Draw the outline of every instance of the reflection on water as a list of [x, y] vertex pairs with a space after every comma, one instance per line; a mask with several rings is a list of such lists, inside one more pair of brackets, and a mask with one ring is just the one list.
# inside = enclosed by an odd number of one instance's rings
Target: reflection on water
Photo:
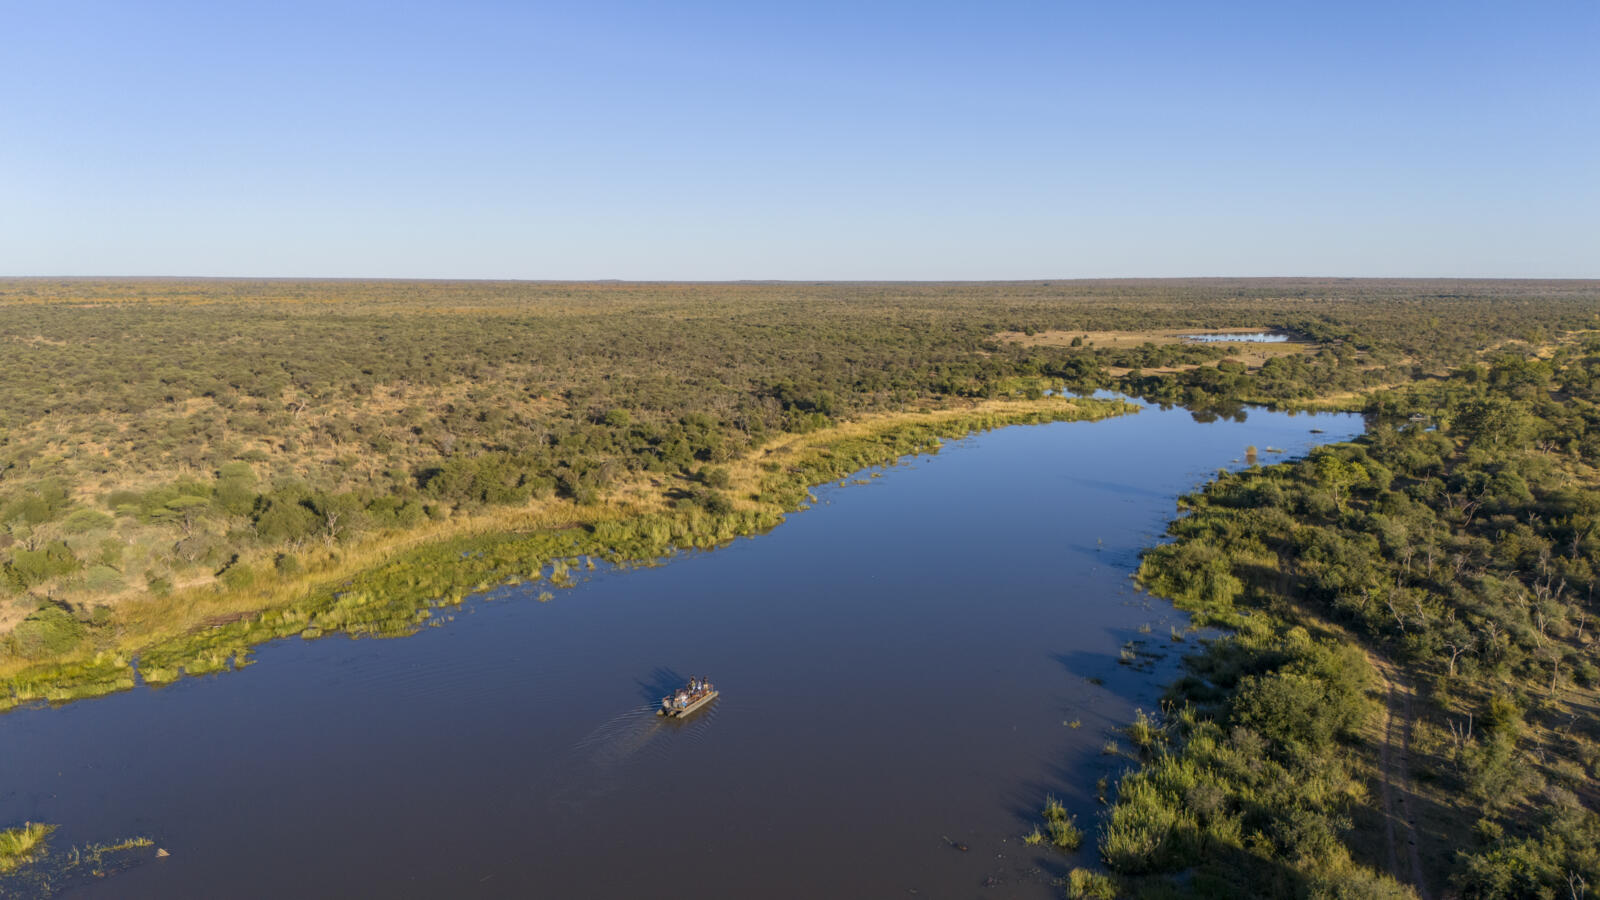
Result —
[[[1242, 420], [1198, 421], [1185, 410], [1149, 408], [1123, 419], [1005, 429], [954, 443], [939, 455], [888, 468], [868, 485], [818, 488], [819, 504], [769, 534], [639, 571], [604, 571], [548, 603], [532, 602], [537, 588], [506, 588], [464, 605], [452, 623], [397, 641], [292, 640], [261, 647], [251, 668], [53, 709], [19, 710], [0, 719], [0, 821], [59, 821], [64, 845], [148, 833], [173, 855], [77, 892], [84, 897], [476, 896], [917, 897], [1056, 897], [1050, 879], [1095, 857], [1092, 841], [1075, 858], [1021, 844], [1048, 792], [1060, 797], [1085, 826], [1096, 821], [1095, 781], [1127, 763], [1099, 749], [1175, 676], [1186, 617], [1129, 584], [1141, 548], [1159, 539], [1177, 497], [1256, 444], [1297, 452], [1360, 432], [1356, 416], [1293, 416], [1254, 409]], [[707, 674], [723, 693], [716, 702], [683, 723], [654, 716], [658, 701], [688, 673]]]

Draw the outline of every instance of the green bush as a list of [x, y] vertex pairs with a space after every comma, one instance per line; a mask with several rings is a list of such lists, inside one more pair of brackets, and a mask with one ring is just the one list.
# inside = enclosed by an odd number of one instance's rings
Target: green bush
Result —
[[13, 552], [12, 558], [4, 567], [5, 579], [17, 590], [23, 590], [53, 578], [74, 573], [81, 568], [81, 564], [69, 546], [63, 541], [50, 544], [39, 550], [18, 549]]
[[274, 496], [265, 499], [265, 505], [254, 521], [256, 534], [262, 541], [272, 545], [277, 545], [305, 539], [316, 532], [320, 524], [318, 516], [297, 498]]
[[1066, 881], [1067, 896], [1073, 900], [1117, 900], [1118, 894], [1116, 883], [1109, 877], [1104, 874], [1081, 868], [1074, 868], [1068, 874]]
[[86, 633], [85, 627], [66, 610], [53, 604], [40, 607], [12, 630], [10, 638], [16, 654], [25, 658], [41, 659], [63, 655], [81, 642]]
[[222, 573], [222, 582], [229, 590], [244, 590], [254, 586], [257, 578], [257, 572], [247, 564], [235, 563]]
[[62, 523], [61, 528], [68, 534], [76, 535], [86, 533], [93, 530], [110, 526], [115, 521], [111, 516], [89, 508], [79, 508], [68, 514]]

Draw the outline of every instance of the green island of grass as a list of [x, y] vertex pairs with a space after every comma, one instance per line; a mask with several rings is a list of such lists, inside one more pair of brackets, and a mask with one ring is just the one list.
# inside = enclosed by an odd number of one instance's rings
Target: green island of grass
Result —
[[0, 830], [0, 873], [9, 872], [30, 861], [38, 852], [42, 851], [50, 834], [55, 830], [55, 826], [35, 823], [25, 823], [20, 826]]
[[40, 897], [51, 896], [73, 885], [106, 877], [150, 858], [154, 844], [148, 837], [134, 837], [108, 843], [98, 843], [72, 847], [61, 851], [51, 851], [49, 841], [58, 826], [31, 822], [0, 830], [0, 897]]

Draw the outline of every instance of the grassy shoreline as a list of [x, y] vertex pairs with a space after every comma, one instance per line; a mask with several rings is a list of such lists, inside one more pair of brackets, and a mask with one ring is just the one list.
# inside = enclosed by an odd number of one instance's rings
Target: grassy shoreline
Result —
[[553, 499], [381, 534], [350, 545], [327, 545], [299, 573], [285, 576], [252, 560], [252, 579], [230, 586], [187, 589], [120, 608], [107, 641], [82, 641], [58, 658], [0, 667], [0, 711], [35, 701], [63, 702], [131, 689], [140, 679], [151, 685], [247, 665], [253, 645], [298, 634], [307, 639], [336, 632], [372, 636], [402, 636], [426, 626], [435, 609], [459, 604], [468, 593], [507, 583], [546, 582], [557, 588], [571, 583], [571, 569], [601, 560], [620, 565], [649, 564], [681, 549], [713, 547], [738, 537], [770, 530], [809, 501], [811, 488], [866, 467], [937, 448], [942, 440], [1010, 425], [1097, 420], [1135, 412], [1139, 407], [1124, 400], [1044, 398], [981, 401], [960, 407], [874, 415], [804, 434], [787, 434], [728, 463], [716, 477], [721, 501], [709, 507], [673, 498], [698, 486], [687, 479], [640, 478], [618, 486], [597, 502], [585, 505]]

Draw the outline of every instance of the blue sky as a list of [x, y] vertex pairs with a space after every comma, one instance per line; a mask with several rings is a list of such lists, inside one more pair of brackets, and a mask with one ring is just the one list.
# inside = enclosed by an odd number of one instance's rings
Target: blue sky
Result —
[[1141, 275], [1432, 275], [1600, 277], [1600, 3], [1154, 3], [685, 3], [9, 2], [0, 0], [0, 273], [683, 279], [988, 279]]

